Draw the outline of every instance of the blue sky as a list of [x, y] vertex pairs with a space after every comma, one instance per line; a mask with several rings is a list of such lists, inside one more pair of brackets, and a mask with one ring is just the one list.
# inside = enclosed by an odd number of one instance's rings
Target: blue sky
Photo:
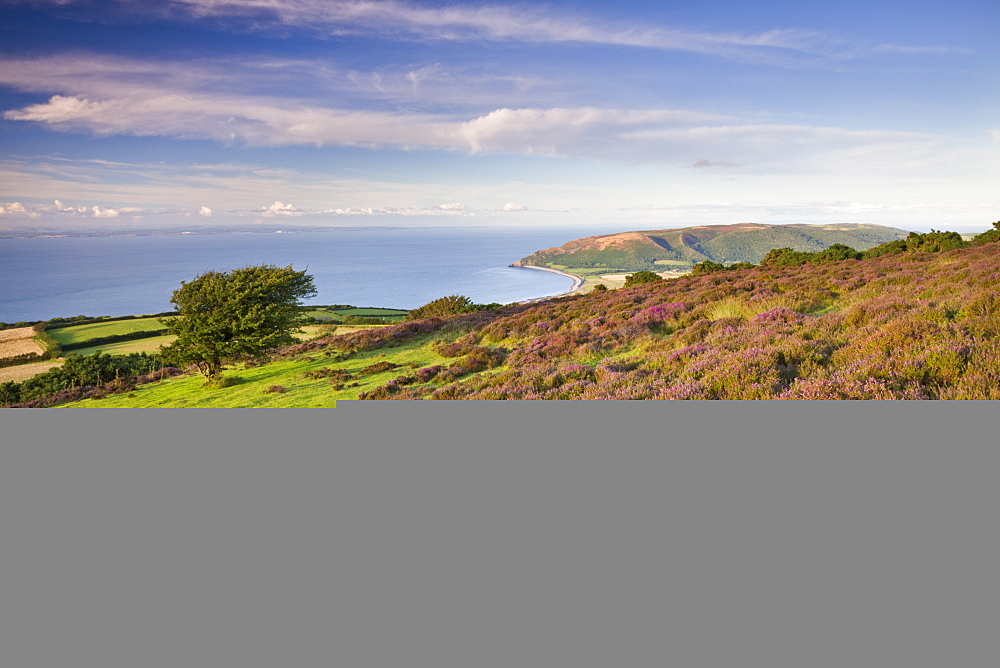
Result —
[[1000, 6], [995, 1], [771, 2], [598, 2], [500, 3], [385, 0], [1, 0], [0, 9], [0, 226], [151, 226], [263, 221], [331, 225], [592, 225], [640, 229], [714, 223], [871, 222], [913, 229], [980, 230], [1000, 218], [1000, 49], [996, 45]]

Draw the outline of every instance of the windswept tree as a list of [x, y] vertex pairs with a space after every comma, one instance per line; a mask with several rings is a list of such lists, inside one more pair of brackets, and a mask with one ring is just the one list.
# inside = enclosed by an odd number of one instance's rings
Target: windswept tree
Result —
[[241, 358], [262, 358], [278, 347], [295, 343], [293, 333], [299, 331], [301, 299], [316, 295], [313, 278], [302, 271], [294, 271], [291, 266], [281, 268], [271, 265], [245, 267], [225, 272], [209, 271], [188, 282], [182, 282], [171, 298], [177, 312], [176, 316], [164, 321], [169, 333], [178, 337], [172, 344], [162, 349], [163, 358], [170, 365], [180, 366], [195, 364], [209, 383], [216, 379], [226, 364]]

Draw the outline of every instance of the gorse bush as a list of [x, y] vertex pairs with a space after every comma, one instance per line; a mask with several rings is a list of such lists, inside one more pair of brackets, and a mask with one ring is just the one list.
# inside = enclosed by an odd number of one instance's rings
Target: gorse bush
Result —
[[987, 231], [977, 235], [972, 239], [971, 243], [974, 245], [982, 245], [995, 242], [1000, 241], [1000, 221], [992, 223], [993, 229]]
[[165, 370], [163, 362], [158, 357], [143, 353], [134, 353], [126, 355], [110, 355], [98, 352], [91, 355], [81, 356], [70, 352], [62, 365], [18, 383], [12, 382], [0, 383], [0, 405], [16, 405], [49, 406], [86, 397], [101, 396], [134, 388], [136, 384], [147, 382], [178, 373], [177, 369], [172, 367]]
[[643, 270], [626, 276], [624, 287], [627, 288], [650, 283], [662, 282], [664, 279], [653, 271]]

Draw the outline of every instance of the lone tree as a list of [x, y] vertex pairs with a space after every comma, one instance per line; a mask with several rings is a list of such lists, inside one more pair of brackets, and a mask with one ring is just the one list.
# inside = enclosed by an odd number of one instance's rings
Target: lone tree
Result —
[[296, 343], [291, 333], [299, 331], [300, 299], [316, 295], [313, 278], [302, 271], [294, 271], [291, 266], [281, 268], [271, 265], [260, 265], [241, 268], [225, 272], [212, 271], [204, 273], [190, 282], [182, 282], [171, 298], [178, 315], [164, 322], [169, 333], [179, 337], [161, 351], [166, 363], [178, 366], [194, 363], [209, 383], [217, 379], [225, 364], [241, 357], [260, 358], [279, 346]]

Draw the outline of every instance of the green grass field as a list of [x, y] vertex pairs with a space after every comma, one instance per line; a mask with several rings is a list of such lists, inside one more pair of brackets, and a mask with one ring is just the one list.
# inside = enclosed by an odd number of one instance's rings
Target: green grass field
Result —
[[153, 331], [163, 329], [164, 325], [156, 318], [142, 318], [116, 321], [50, 329], [46, 331], [62, 345], [68, 345], [82, 343], [92, 339], [126, 334], [142, 331]]
[[163, 335], [129, 341], [103, 344], [84, 348], [76, 349], [70, 352], [80, 355], [85, 355], [92, 354], [99, 351], [112, 355], [117, 354], [121, 355], [138, 352], [142, 352], [153, 353], [158, 351], [161, 345], [167, 345], [177, 338], [171, 335]]
[[[360, 391], [370, 390], [412, 370], [405, 365], [425, 366], [442, 363], [445, 359], [423, 345], [431, 338], [426, 337], [399, 347], [362, 353], [350, 360], [334, 362], [320, 353], [301, 359], [279, 361], [248, 369], [236, 368], [225, 371], [224, 376], [239, 380], [229, 387], [206, 387], [201, 375], [186, 375], [142, 386], [129, 394], [115, 395], [99, 400], [87, 400], [66, 404], [60, 407], [93, 408], [309, 408], [334, 407], [337, 400], [355, 399]], [[355, 373], [372, 363], [385, 360], [404, 366], [377, 374], [357, 376], [358, 386], [334, 391], [328, 378], [307, 379], [305, 373], [326, 367]], [[265, 392], [270, 386], [283, 385], [285, 392]]]
[[338, 309], [331, 311], [342, 316], [351, 316], [349, 315], [364, 316], [391, 317], [403, 317], [409, 312], [405, 310], [381, 308], [354, 307], [347, 309]]
[[[109, 354], [127, 354], [137, 352], [153, 353], [158, 351], [161, 345], [167, 345], [175, 340], [177, 336], [169, 335], [163, 335], [130, 341], [111, 343], [82, 348], [70, 351], [80, 355], [92, 354], [99, 351]], [[303, 332], [293, 335], [300, 340], [306, 340], [319, 336], [321, 326], [315, 325], [307, 325], [302, 327]], [[341, 326], [340, 333], [345, 333], [365, 328], [364, 326]]]
[[338, 322], [349, 316], [374, 317], [401, 319], [409, 312], [405, 310], [370, 307], [349, 307], [351, 308], [333, 309], [312, 309], [304, 312], [304, 316], [308, 318], [332, 318], [333, 322]]

